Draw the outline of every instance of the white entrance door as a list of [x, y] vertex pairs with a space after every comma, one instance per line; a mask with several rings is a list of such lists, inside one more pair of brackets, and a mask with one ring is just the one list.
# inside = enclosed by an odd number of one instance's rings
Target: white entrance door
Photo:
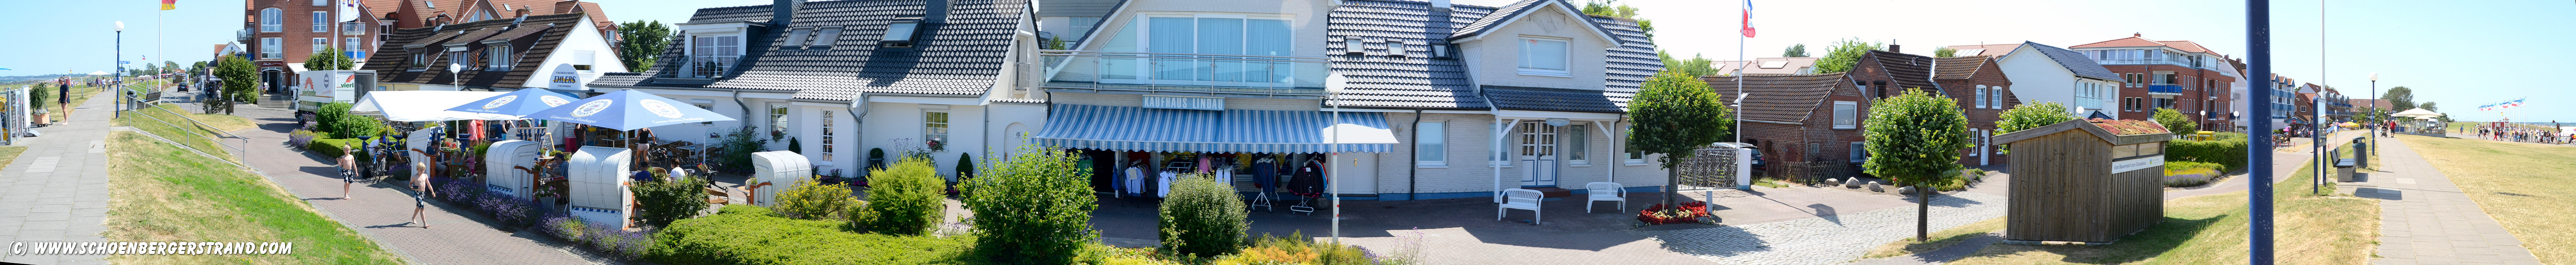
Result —
[[1991, 133], [1981, 130], [1972, 131], [1975, 135], [1977, 147], [1975, 150], [1979, 159], [1979, 165], [1991, 165], [1991, 162], [1993, 153], [1989, 152], [1989, 148], [1991, 148]]
[[1552, 126], [1537, 122], [1525, 122], [1517, 126], [1519, 130], [1518, 167], [1523, 168], [1524, 176], [1521, 186], [1554, 186], [1557, 179], [1557, 158], [1558, 127]]
[[1376, 168], [1378, 162], [1377, 155], [1372, 153], [1345, 153], [1333, 156], [1335, 166], [1342, 167], [1330, 181], [1340, 194], [1378, 194], [1376, 190], [1378, 185], [1376, 174], [1371, 169]]

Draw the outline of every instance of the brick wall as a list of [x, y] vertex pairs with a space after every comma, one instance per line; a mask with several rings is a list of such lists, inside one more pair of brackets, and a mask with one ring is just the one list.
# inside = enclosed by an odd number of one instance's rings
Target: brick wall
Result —
[[[1943, 88], [1944, 94], [1958, 101], [1971, 129], [1971, 143], [1982, 143], [1979, 139], [1990, 137], [2001, 112], [2021, 104], [2020, 100], [2012, 94], [2009, 88], [2013, 85], [1997, 64], [1989, 62], [1980, 67], [1976, 75], [1962, 79], [1935, 79]], [[1992, 164], [2004, 164], [2007, 159], [1999, 154], [2000, 148], [1989, 147], [1981, 152], [1975, 146], [1960, 150], [1960, 164], [1973, 167], [1985, 162]], [[1981, 106], [1976, 102], [1979, 88], [1984, 88], [1990, 93], [2000, 93], [1992, 96], [2001, 96], [2002, 105]], [[1995, 156], [1981, 161], [1982, 156]]]
[[[360, 21], [367, 24], [366, 34], [352, 36], [342, 35], [336, 12], [331, 14], [327, 32], [312, 32], [312, 12], [334, 12], [334, 7], [329, 5], [315, 6], [312, 0], [250, 0], [244, 12], [247, 23], [243, 26], [251, 32], [251, 39], [244, 42], [252, 56], [259, 56], [263, 48], [260, 39], [265, 38], [280, 38], [281, 57], [277, 58], [256, 58], [260, 61], [282, 61], [286, 63], [301, 63], [320, 48], [312, 45], [312, 38], [327, 38], [330, 46], [343, 46], [346, 38], [360, 38], [360, 50], [373, 51], [376, 47], [381, 27], [377, 26], [378, 21], [375, 16], [359, 15]], [[280, 30], [276, 32], [262, 32], [259, 15], [263, 9], [276, 8], [280, 10]], [[362, 62], [367, 58], [359, 57], [352, 60]]]

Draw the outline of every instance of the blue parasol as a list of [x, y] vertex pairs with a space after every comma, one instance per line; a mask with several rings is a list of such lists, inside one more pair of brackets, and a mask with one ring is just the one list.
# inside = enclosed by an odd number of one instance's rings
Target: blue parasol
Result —
[[525, 115], [524, 118], [571, 122], [623, 131], [674, 124], [737, 120], [722, 115], [674, 100], [630, 89], [618, 91], [574, 101], [552, 108]]
[[570, 103], [578, 97], [572, 96], [544, 89], [528, 88], [474, 101], [447, 109], [452, 111], [523, 116]]

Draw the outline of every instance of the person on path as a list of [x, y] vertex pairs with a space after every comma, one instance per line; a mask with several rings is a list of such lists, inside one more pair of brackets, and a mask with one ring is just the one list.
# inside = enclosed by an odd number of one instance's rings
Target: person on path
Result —
[[[433, 189], [428, 178], [430, 174], [426, 171], [415, 171], [415, 185], [420, 192], [411, 193], [415, 200], [415, 209], [411, 217], [406, 220], [422, 225], [420, 226], [426, 230], [429, 226], [426, 221], [425, 209], [426, 207], [424, 194]], [[416, 168], [425, 168], [428, 162], [415, 162], [413, 166]]]
[[357, 166], [354, 154], [360, 150], [349, 149], [354, 146], [345, 143], [341, 146], [344, 154], [336, 159], [343, 182], [343, 195], [340, 199], [348, 199], [351, 190], [357, 176], [356, 173]]

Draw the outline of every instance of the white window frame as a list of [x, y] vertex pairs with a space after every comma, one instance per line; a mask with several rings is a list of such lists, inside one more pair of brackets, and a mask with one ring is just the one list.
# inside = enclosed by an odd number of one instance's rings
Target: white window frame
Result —
[[820, 151], [821, 160], [816, 163], [827, 166], [833, 165], [833, 161], [837, 161], [835, 153], [837, 147], [836, 140], [837, 136], [835, 131], [836, 117], [834, 111], [828, 110], [822, 110], [820, 114], [818, 128], [821, 129], [819, 140], [817, 143]]
[[326, 6], [330, 5], [331, 0], [313, 0], [311, 5], [314, 6]]
[[487, 71], [511, 71], [515, 64], [512, 54], [511, 46], [506, 43], [495, 43], [484, 48], [485, 63]]
[[[1647, 159], [1648, 155], [1640, 151], [1636, 150], [1631, 146], [1624, 146], [1621, 148], [1628, 149], [1621, 153], [1626, 156], [1622, 160], [1622, 164], [1626, 166], [1636, 166], [1647, 165]], [[1629, 125], [1622, 125], [1620, 133], [1624, 142], [1625, 137], [1633, 137], [1633, 126]]]
[[[1572, 43], [1571, 39], [1529, 36], [1522, 36], [1516, 44], [1518, 51], [1517, 73], [1521, 75], [1559, 77], [1570, 77]], [[1549, 42], [1559, 43], [1562, 48], [1557, 50], [1557, 55], [1562, 58], [1558, 61], [1557, 69], [1546, 69], [1544, 65], [1535, 65], [1531, 58], [1537, 58], [1532, 54], [1541, 47], [1533, 47], [1532, 43]]]
[[1982, 153], [1979, 148], [1983, 147], [1985, 143], [1983, 140], [1987, 133], [1982, 129], [1971, 128], [1969, 130], [1972, 142], [1971, 141], [1972, 147], [1965, 149], [1970, 151], [1968, 157], [1976, 157]]
[[1448, 156], [1445, 121], [1437, 122], [1418, 122], [1415, 126], [1415, 137], [1414, 152], [1418, 167], [1429, 168], [1447, 168]]
[[270, 37], [260, 39], [260, 50], [259, 59], [270, 59], [283, 58], [283, 45], [282, 38]]
[[[354, 51], [365, 51], [360, 44], [361, 44], [362, 38], [356, 37], [347, 37], [342, 39], [342, 45], [348, 47], [342, 49], [343, 52]], [[352, 58], [356, 60], [361, 58]]]
[[[683, 46], [684, 57], [678, 74], [684, 78], [710, 78], [722, 75], [736, 68], [741, 57], [745, 52], [745, 37], [737, 32], [715, 34], [694, 34], [685, 39], [687, 46]], [[713, 74], [702, 74], [695, 71], [695, 64], [699, 62], [694, 56], [733, 56], [730, 61], [720, 62], [721, 68]], [[702, 47], [718, 54], [701, 54], [699, 42], [708, 41], [720, 41], [728, 36], [734, 40], [733, 45], [712, 44]], [[729, 54], [714, 50], [731, 50]]]
[[274, 8], [260, 10], [259, 24], [260, 22], [260, 32], [282, 32], [282, 9]]
[[327, 33], [333, 28], [330, 19], [330, 14], [326, 11], [312, 11], [311, 14], [312, 15], [311, 20], [312, 24], [311, 26], [312, 32], [320, 32]]
[[332, 46], [332, 42], [331, 38], [325, 37], [320, 38], [311, 38], [312, 44], [308, 46], [308, 55], [319, 53]]
[[596, 51], [584, 50], [574, 51], [573, 65], [578, 71], [586, 73], [591, 72], [596, 72]]
[[1834, 107], [1831, 119], [1832, 124], [1831, 129], [1855, 129], [1860, 121], [1857, 102], [1851, 101], [1834, 101]]
[[1975, 108], [1988, 108], [1987, 93], [1986, 89], [1984, 85], [1977, 85], [1974, 91], [1975, 101]]
[[770, 120], [770, 132], [774, 135], [785, 135], [789, 134], [786, 130], [789, 126], [789, 116], [792, 111], [788, 104], [784, 103], [768, 103], [769, 108], [767, 113]]
[[944, 145], [950, 145], [954, 144], [949, 136], [953, 133], [953, 120], [954, 116], [947, 110], [941, 109], [924, 109], [922, 116], [922, 136], [921, 143], [926, 144], [930, 141], [935, 140], [939, 141]]
[[1567, 133], [1564, 140], [1559, 143], [1563, 148], [1561, 157], [1568, 162], [1569, 166], [1591, 166], [1588, 154], [1589, 144], [1588, 140], [1590, 135], [1587, 131], [1592, 129], [1587, 124], [1569, 124], [1562, 133]]

